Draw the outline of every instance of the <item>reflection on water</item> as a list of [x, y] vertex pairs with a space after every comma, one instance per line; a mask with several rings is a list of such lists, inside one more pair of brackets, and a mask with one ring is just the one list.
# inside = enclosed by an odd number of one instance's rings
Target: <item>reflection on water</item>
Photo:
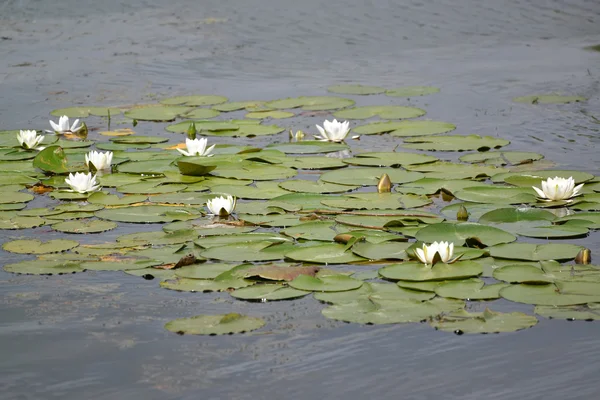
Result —
[[[384, 98], [388, 103], [426, 108], [428, 118], [455, 123], [459, 134], [493, 135], [511, 140], [511, 150], [539, 151], [560, 167], [599, 173], [600, 53], [583, 49], [600, 43], [600, 2], [580, 0], [526, 1], [459, 0], [386, 2], [238, 0], [231, 1], [151, 0], [69, 1], [10, 0], [0, 3], [0, 43], [4, 56], [0, 64], [0, 129], [46, 127], [49, 110], [75, 104], [123, 104], [154, 101], [159, 96], [192, 93], [223, 94], [234, 100], [263, 100], [302, 95], [322, 95], [329, 84], [351, 82], [392, 87], [406, 85], [434, 85], [443, 89], [439, 94], [412, 99]], [[233, 300], [222, 294], [176, 293], [158, 288], [155, 282], [116, 273], [91, 273], [54, 277], [15, 276], [0, 271], [0, 388], [0, 399], [85, 399], [306, 398], [378, 397], [417, 399], [441, 398], [482, 399], [588, 399], [598, 397], [599, 323], [542, 320], [535, 328], [513, 334], [457, 337], [419, 325], [378, 327], [343, 324], [320, 317], [320, 305], [312, 299], [256, 305]], [[262, 316], [268, 321], [266, 329], [252, 334], [224, 337], [180, 337], [161, 328], [171, 318], [232, 311]], [[549, 92], [584, 95], [590, 99], [587, 103], [538, 107], [510, 102], [512, 97]], [[351, 144], [354, 149], [389, 150], [401, 142], [395, 137], [365, 136]], [[312, 134], [325, 117], [319, 113], [279, 124]], [[286, 142], [287, 132], [276, 138], [236, 139], [239, 144]], [[362, 105], [381, 103], [383, 96], [355, 98]], [[161, 127], [143, 123], [144, 134], [164, 134]], [[573, 242], [598, 249], [598, 239], [585, 238]], [[126, 224], [118, 234], [132, 232], [140, 227]], [[531, 312], [531, 307], [511, 304], [509, 309]], [[18, 257], [2, 252], [3, 262], [15, 262]], [[3, 242], [21, 233], [0, 232]], [[36, 232], [53, 239], [55, 234], [40, 227]], [[460, 154], [438, 153], [445, 159], [456, 160]], [[102, 239], [112, 241], [117, 233], [108, 232]]]

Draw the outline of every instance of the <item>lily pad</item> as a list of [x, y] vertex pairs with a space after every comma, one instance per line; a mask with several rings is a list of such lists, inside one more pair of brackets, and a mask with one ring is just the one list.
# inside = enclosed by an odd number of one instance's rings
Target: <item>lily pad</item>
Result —
[[251, 300], [264, 302], [269, 301], [275, 301], [295, 299], [303, 297], [311, 293], [310, 291], [299, 290], [279, 284], [258, 284], [249, 287], [237, 289], [230, 293], [232, 297], [243, 300]]
[[464, 310], [457, 311], [443, 316], [441, 318], [432, 320], [430, 325], [436, 329], [460, 334], [467, 333], [489, 333], [512, 332], [529, 328], [537, 324], [538, 321], [536, 317], [519, 312], [505, 313], [494, 312], [487, 308], [484, 312], [470, 313]]
[[373, 186], [377, 185], [380, 179], [383, 174], [388, 174], [392, 183], [395, 184], [405, 183], [414, 181], [423, 177], [423, 174], [416, 172], [412, 172], [389, 168], [348, 168], [339, 170], [331, 171], [322, 174], [320, 180], [326, 182], [347, 185], [373, 185]]
[[594, 282], [555, 282], [557, 283], [546, 285], [528, 285], [526, 284], [512, 285], [501, 290], [500, 295], [507, 300], [520, 303], [553, 306], [565, 306], [600, 302], [600, 283]]
[[401, 152], [366, 152], [359, 154], [355, 157], [343, 159], [342, 161], [347, 164], [354, 165], [376, 167], [392, 167], [396, 168], [403, 165], [423, 164], [433, 162], [438, 160], [437, 158], [432, 156], [421, 154]]
[[482, 267], [478, 263], [471, 261], [460, 261], [450, 264], [438, 263], [432, 267], [418, 262], [411, 261], [399, 264], [394, 264], [380, 269], [378, 274], [387, 279], [393, 280], [416, 281], [436, 281], [450, 279], [463, 279], [477, 276], [482, 273]]
[[346, 185], [326, 182], [319, 180], [320, 181], [300, 180], [288, 180], [277, 184], [282, 188], [288, 191], [306, 193], [341, 193], [351, 191], [361, 186], [355, 185]]
[[69, 274], [83, 271], [78, 262], [74, 261], [70, 261], [50, 260], [46, 261], [36, 260], [28, 260], [15, 263], [7, 264], [3, 267], [6, 272], [10, 272], [20, 274], [44, 275], [63, 274]]
[[344, 110], [338, 111], [333, 114], [337, 119], [366, 119], [377, 116], [383, 119], [406, 119], [419, 117], [425, 115], [426, 111], [419, 108], [393, 105], [387, 106], [366, 106], [356, 107]]
[[282, 259], [285, 253], [292, 249], [290, 244], [284, 243], [275, 243], [267, 241], [236, 243], [228, 245], [212, 247], [202, 252], [201, 255], [206, 258], [234, 262], [257, 261], [269, 261]]
[[588, 304], [558, 307], [556, 306], [536, 306], [534, 310], [535, 313], [549, 319], [564, 319], [572, 321], [575, 320], [591, 321], [600, 319], [600, 303], [590, 303]]
[[304, 97], [291, 98], [276, 100], [268, 102], [264, 105], [267, 107], [277, 109], [289, 109], [301, 107], [302, 109], [312, 111], [318, 111], [333, 110], [347, 107], [353, 105], [356, 103], [352, 100], [339, 97], [327, 96], [302, 96]]
[[307, 154], [328, 153], [340, 151], [348, 149], [347, 145], [339, 143], [333, 143], [321, 141], [302, 141], [304, 142], [290, 143], [277, 143], [266, 146], [266, 149], [270, 149], [280, 151], [287, 154]]
[[282, 111], [278, 110], [266, 110], [264, 111], [256, 111], [250, 112], [245, 115], [245, 118], [260, 119], [265, 119], [269, 118], [274, 119], [284, 119], [293, 117], [295, 114], [291, 112]]
[[406, 144], [403, 147], [412, 149], [442, 151], [461, 151], [470, 150], [487, 151], [494, 148], [499, 148], [508, 145], [510, 141], [491, 136], [483, 136], [475, 135], [463, 136], [455, 135], [453, 136], [433, 136], [410, 138], [404, 140]]
[[135, 106], [137, 107], [124, 112], [124, 116], [132, 119], [144, 121], [172, 121], [176, 118], [192, 110], [193, 108], [185, 106], [174, 106], [152, 105], [148, 105], [144, 106]]
[[64, 252], [73, 248], [79, 245], [79, 242], [71, 240], [59, 239], [50, 240], [45, 242], [35, 239], [23, 239], [19, 240], [16, 240], [4, 243], [2, 247], [5, 251], [20, 254], [44, 254]]
[[399, 323], [420, 322], [441, 313], [446, 312], [453, 311], [464, 307], [464, 302], [459, 300], [441, 298], [423, 302], [411, 299], [381, 300], [363, 299], [350, 303], [335, 304], [322, 310], [322, 314], [327, 318], [363, 324], [386, 324]]
[[332, 243], [330, 244], [325, 244], [300, 248], [286, 252], [285, 257], [293, 260], [323, 264], [345, 264], [353, 262], [364, 261], [365, 259], [354, 254], [345, 245]]
[[502, 166], [507, 165], [517, 165], [529, 163], [542, 159], [543, 155], [531, 152], [507, 151], [489, 151], [489, 152], [469, 154], [459, 157], [460, 161], [471, 163], [482, 163], [490, 165]]
[[372, 299], [376, 301], [379, 300], [403, 300], [408, 299], [422, 301], [430, 300], [436, 295], [431, 293], [401, 288], [395, 284], [385, 283], [365, 282], [360, 288], [341, 292], [325, 292], [315, 293], [314, 296], [317, 300], [332, 304], [338, 304], [351, 303], [356, 301]]
[[172, 320], [165, 325], [165, 329], [180, 334], [213, 335], [220, 335], [249, 332], [260, 328], [265, 324], [264, 320], [254, 317], [250, 317], [235, 313], [220, 315], [200, 315], [188, 318], [183, 318]]
[[574, 259], [579, 252], [583, 247], [570, 244], [559, 243], [545, 244], [517, 243], [507, 243], [505, 244], [499, 244], [490, 248], [489, 250], [492, 257], [531, 261], [556, 260], [569, 260]]
[[52, 225], [52, 228], [57, 231], [68, 233], [83, 234], [95, 233], [99, 233], [107, 231], [114, 229], [118, 226], [115, 222], [109, 221], [105, 221], [94, 219], [92, 220], [82, 220], [66, 221], [57, 223]]
[[579, 96], [560, 95], [554, 94], [549, 94], [545, 95], [533, 95], [517, 97], [513, 98], [513, 102], [532, 104], [564, 104], [576, 102], [583, 102], [587, 100], [585, 97]]
[[342, 85], [337, 85], [329, 86], [327, 89], [329, 92], [341, 94], [366, 95], [379, 94], [385, 92], [385, 88], [380, 87], [376, 86], [368, 86], [356, 84], [346, 84]]
[[161, 104], [170, 105], [202, 106], [207, 105], [213, 105], [225, 103], [227, 100], [227, 98], [223, 96], [213, 95], [189, 95], [185, 96], [179, 96], [166, 98], [160, 101]]
[[505, 287], [509, 286], [508, 284], [500, 283], [485, 285], [485, 282], [477, 278], [471, 278], [471, 279], [460, 281], [449, 281], [441, 283], [435, 288], [435, 293], [439, 296], [447, 298], [453, 298], [469, 300], [485, 300], [496, 299], [500, 297], [499, 291]]
[[413, 97], [426, 95], [440, 92], [440, 88], [429, 86], [407, 86], [388, 90], [386, 92], [386, 96], [399, 97]]
[[416, 238], [421, 241], [429, 243], [437, 241], [443, 241], [454, 242], [455, 246], [461, 246], [469, 243], [473, 240], [486, 246], [493, 246], [502, 243], [509, 243], [516, 240], [515, 236], [507, 232], [500, 229], [485, 225], [473, 223], [463, 223], [459, 224], [447, 223], [440, 223], [427, 226], [417, 232]]
[[290, 282], [289, 281], [289, 286], [299, 290], [319, 292], [337, 292], [358, 289], [364, 282], [344, 275], [332, 275], [319, 278], [306, 275], [299, 275], [299, 276]]
[[189, 207], [177, 207], [153, 205], [145, 205], [141, 206], [130, 206], [118, 208], [101, 210], [95, 213], [97, 217], [111, 221], [121, 222], [144, 223], [161, 223], [182, 220], [187, 220], [197, 218], [200, 214], [199, 210]]

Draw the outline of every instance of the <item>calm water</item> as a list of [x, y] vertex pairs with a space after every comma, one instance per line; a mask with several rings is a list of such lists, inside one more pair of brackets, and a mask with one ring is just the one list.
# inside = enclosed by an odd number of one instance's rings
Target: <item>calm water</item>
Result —
[[[201, 1], [183, 0], [94, 1], [4, 0], [0, 7], [0, 129], [45, 128], [50, 110], [76, 104], [124, 104], [155, 101], [157, 97], [194, 93], [222, 94], [233, 100], [268, 99], [304, 95], [323, 95], [330, 84], [349, 82], [386, 86], [437, 85], [442, 93], [412, 100], [357, 96], [359, 104], [413, 104], [426, 109], [428, 118], [456, 123], [460, 134], [496, 135], [511, 140], [510, 149], [538, 151], [560, 166], [600, 174], [600, 126], [589, 114], [600, 118], [600, 53], [583, 49], [600, 42], [600, 4], [597, 0], [538, 1], [446, 0], [353, 2], [337, 0], [321, 1], [261, 0]], [[89, 273], [56, 277], [18, 276], [0, 272], [0, 399], [259, 399], [350, 398], [459, 399], [595, 399], [600, 393], [597, 375], [600, 365], [600, 323], [541, 320], [535, 328], [514, 334], [459, 336], [434, 331], [426, 325], [364, 326], [326, 321], [320, 314], [321, 305], [313, 299], [255, 305], [233, 300], [227, 295], [179, 293], [158, 288], [156, 283], [116, 273]], [[235, 311], [262, 316], [269, 322], [259, 333], [224, 337], [177, 336], [163, 330], [164, 322], [182, 316]], [[553, 92], [588, 96], [588, 103], [557, 107], [531, 107], [510, 102], [513, 96]], [[383, 149], [400, 142], [384, 136], [364, 138], [355, 148]], [[314, 131], [313, 124], [322, 120], [322, 116], [294, 119], [293, 128]], [[144, 134], [163, 134], [162, 125], [142, 124]], [[599, 249], [598, 234], [575, 242]], [[2, 242], [32, 233], [3, 231], [0, 236]], [[507, 309], [531, 312], [532, 307], [511, 304]], [[2, 252], [3, 264], [21, 258]], [[274, 140], [287, 140], [283, 136], [258, 140], [261, 145]], [[54, 237], [46, 227], [32, 232]], [[437, 156], [455, 160], [458, 154], [444, 153]], [[125, 226], [123, 230], [156, 228]], [[104, 236], [110, 241], [123, 231]]]

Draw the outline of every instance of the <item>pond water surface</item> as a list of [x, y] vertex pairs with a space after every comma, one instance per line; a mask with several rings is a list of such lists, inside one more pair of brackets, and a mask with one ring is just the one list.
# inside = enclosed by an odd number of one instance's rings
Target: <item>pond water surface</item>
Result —
[[[540, 152], [559, 167], [600, 174], [600, 124], [592, 116], [600, 118], [600, 52], [584, 49], [600, 42], [600, 3], [593, 0], [544, 1], [526, 0], [319, 1], [263, 0], [200, 1], [120, 0], [4, 0], [0, 7], [0, 129], [46, 129], [50, 110], [73, 105], [104, 105], [142, 103], [179, 94], [221, 94], [233, 100], [265, 100], [306, 95], [326, 95], [327, 85], [356, 83], [386, 86], [430, 85], [442, 88], [439, 94], [412, 99], [350, 96], [360, 104], [409, 104], [427, 109], [427, 118], [455, 123], [459, 134], [495, 135], [512, 141], [508, 149]], [[600, 395], [600, 323], [540, 319], [536, 327], [512, 334], [459, 336], [434, 330], [424, 324], [373, 326], [337, 323], [320, 316], [321, 304], [312, 298], [260, 304], [237, 301], [224, 294], [179, 293], [162, 289], [154, 282], [118, 273], [101, 272], [49, 277], [12, 275], [0, 269], [0, 399], [292, 399], [315, 398], [492, 399], [595, 399]], [[252, 334], [219, 337], [179, 336], [163, 330], [164, 323], [176, 317], [236, 311], [264, 317], [268, 326]], [[590, 99], [586, 103], [539, 107], [511, 102], [512, 97], [553, 92], [582, 95]], [[387, 135], [371, 136], [351, 145], [357, 149], [384, 150], [401, 142]], [[49, 238], [61, 236], [44, 227], [30, 231], [0, 231], [0, 242], [37, 234]], [[315, 133], [314, 123], [323, 121], [323, 116], [294, 119], [293, 128]], [[287, 133], [259, 139], [234, 139], [234, 143], [263, 145], [287, 139]], [[587, 238], [568, 242], [589, 246], [596, 259], [600, 241], [597, 231]], [[127, 224], [103, 237], [106, 241], [126, 232], [155, 229]], [[163, 125], [143, 124], [143, 134], [164, 134]], [[2, 263], [14, 262], [24, 257], [2, 252]], [[512, 304], [506, 309], [531, 313], [533, 307]], [[436, 153], [440, 157], [454, 161], [461, 153]]]

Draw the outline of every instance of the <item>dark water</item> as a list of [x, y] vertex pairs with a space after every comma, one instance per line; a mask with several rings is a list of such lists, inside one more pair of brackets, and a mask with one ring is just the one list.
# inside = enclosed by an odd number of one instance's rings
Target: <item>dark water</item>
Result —
[[[192, 93], [222, 94], [233, 100], [268, 99], [304, 95], [323, 95], [330, 84], [349, 82], [386, 86], [435, 85], [443, 90], [437, 95], [410, 100], [378, 97], [355, 98], [361, 103], [413, 104], [426, 109], [428, 118], [456, 123], [458, 134], [496, 135], [511, 140], [509, 149], [539, 151], [559, 166], [600, 174], [600, 125], [590, 115], [600, 118], [600, 53], [583, 49], [600, 43], [600, 4], [597, 0], [541, 1], [444, 0], [402, 1], [203, 1], [181, 0], [95, 1], [3, 0], [0, 11], [0, 129], [45, 128], [50, 110], [77, 104], [124, 104], [155, 101], [159, 97]], [[180, 293], [159, 289], [156, 283], [116, 273], [89, 273], [57, 277], [18, 276], [0, 272], [0, 399], [262, 399], [329, 398], [482, 399], [596, 399], [600, 393], [597, 374], [600, 367], [600, 323], [541, 320], [535, 328], [513, 334], [460, 336], [435, 331], [425, 325], [367, 326], [338, 323], [321, 318], [319, 303], [312, 299], [255, 305], [233, 300], [227, 295]], [[269, 322], [259, 333], [224, 337], [181, 337], [162, 330], [165, 321], [182, 316], [235, 311], [262, 316]], [[587, 104], [535, 107], [510, 102], [513, 96], [553, 92], [588, 96]], [[353, 147], [381, 150], [400, 142], [384, 136], [366, 137]], [[323, 117], [294, 120], [293, 128], [309, 130]], [[600, 245], [597, 233], [579, 242], [596, 250]], [[142, 124], [144, 134], [161, 134], [163, 126]], [[28, 233], [0, 232], [2, 243]], [[2, 252], [2, 263], [18, 260], [17, 256]], [[531, 307], [512, 304], [506, 308], [531, 312]], [[33, 234], [52, 235], [48, 229], [39, 228]], [[262, 138], [258, 144], [285, 138]], [[446, 159], [456, 159], [457, 154], [441, 154]]]

